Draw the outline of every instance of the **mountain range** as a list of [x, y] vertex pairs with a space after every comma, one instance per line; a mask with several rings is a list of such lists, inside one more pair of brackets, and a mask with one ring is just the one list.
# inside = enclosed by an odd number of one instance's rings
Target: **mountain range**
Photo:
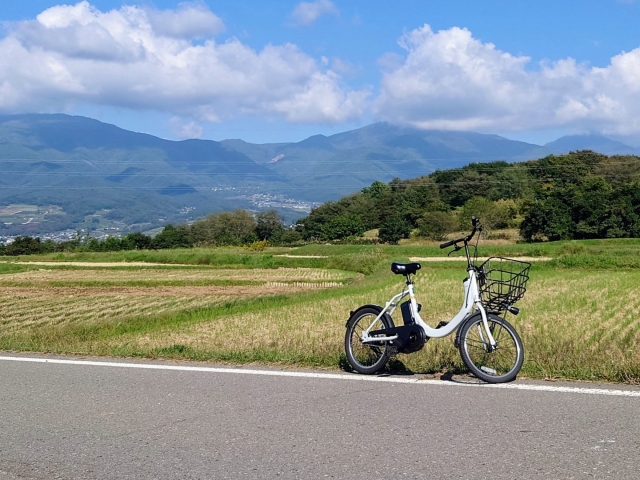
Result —
[[[422, 130], [381, 123], [329, 136], [316, 135], [295, 143], [252, 144], [239, 139], [222, 141], [200, 140], [172, 141], [129, 131], [90, 118], [57, 114], [0, 115], [0, 235], [47, 232], [67, 228], [117, 229], [114, 233], [136, 230], [147, 230], [171, 222], [181, 222], [213, 212], [238, 208], [259, 209], [275, 207], [290, 221], [300, 217], [316, 202], [325, 202], [357, 191], [377, 180], [386, 182], [394, 178], [413, 178], [439, 170], [458, 168], [472, 162], [522, 161], [586, 148], [606, 154], [640, 154], [640, 149], [597, 135], [566, 136], [541, 146], [493, 135], [468, 132]], [[16, 205], [38, 210], [42, 214], [15, 216]]]

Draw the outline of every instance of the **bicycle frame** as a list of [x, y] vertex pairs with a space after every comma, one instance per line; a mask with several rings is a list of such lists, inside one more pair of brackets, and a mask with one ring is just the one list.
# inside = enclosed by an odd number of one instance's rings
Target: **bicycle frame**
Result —
[[[459, 313], [443, 326], [438, 328], [431, 328], [419, 315], [418, 305], [415, 296], [412, 281], [408, 273], [406, 285], [402, 292], [392, 297], [368, 328], [362, 333], [361, 342], [367, 343], [393, 341], [399, 337], [396, 335], [369, 337], [369, 333], [380, 318], [386, 314], [392, 315], [402, 299], [409, 295], [410, 301], [410, 311], [416, 324], [422, 327], [427, 337], [432, 338], [441, 338], [453, 333], [476, 309], [481, 312], [486, 337], [491, 349], [495, 349], [496, 343], [488, 324], [487, 314], [480, 297], [476, 269], [471, 260], [468, 243], [476, 233], [476, 219], [472, 216], [473, 231], [465, 237], [442, 244], [439, 248], [445, 248], [455, 244], [455, 250], [462, 249], [457, 244], [464, 241], [464, 249], [466, 254], [468, 278], [463, 282], [464, 290], [464, 301]], [[483, 334], [479, 332], [481, 337], [484, 341]]]
[[459, 312], [445, 325], [439, 328], [431, 328], [420, 316], [412, 282], [408, 281], [403, 291], [390, 299], [376, 318], [371, 324], [362, 334], [362, 343], [380, 342], [391, 341], [397, 339], [399, 335], [369, 337], [369, 333], [380, 318], [386, 313], [392, 315], [402, 299], [409, 295], [411, 311], [416, 324], [420, 325], [424, 330], [426, 335], [431, 338], [442, 338], [454, 332], [459, 325], [466, 319], [477, 309], [481, 313], [488, 341], [491, 346], [495, 348], [496, 343], [489, 328], [487, 318], [486, 311], [481, 302], [477, 281], [477, 273], [473, 267], [469, 267], [467, 271], [469, 276], [464, 282], [464, 302]]

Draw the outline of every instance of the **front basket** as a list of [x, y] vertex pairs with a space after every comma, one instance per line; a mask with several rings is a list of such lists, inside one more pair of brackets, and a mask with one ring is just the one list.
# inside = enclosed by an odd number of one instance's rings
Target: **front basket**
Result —
[[480, 266], [478, 274], [481, 298], [485, 307], [492, 311], [504, 311], [507, 307], [512, 305], [524, 296], [526, 289], [526, 284], [529, 278], [530, 263], [506, 258], [496, 257], [491, 257]]

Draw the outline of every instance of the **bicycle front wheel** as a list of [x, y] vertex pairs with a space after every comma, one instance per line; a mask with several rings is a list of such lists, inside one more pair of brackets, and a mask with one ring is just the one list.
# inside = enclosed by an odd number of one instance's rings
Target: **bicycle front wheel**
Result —
[[[391, 348], [387, 342], [383, 342], [363, 343], [361, 339], [363, 332], [369, 328], [382, 310], [379, 306], [371, 306], [362, 306], [352, 314], [347, 323], [347, 328], [345, 336], [345, 353], [348, 361], [355, 371], [364, 374], [373, 374], [384, 368], [386, 364], [391, 356]], [[375, 322], [370, 331], [393, 328], [394, 324], [390, 316], [385, 314]]]
[[459, 348], [462, 359], [473, 375], [488, 383], [500, 383], [513, 381], [516, 377], [522, 366], [524, 359], [524, 349], [521, 339], [512, 325], [502, 318], [494, 314], [487, 314], [488, 326], [497, 344], [492, 348], [487, 335], [482, 317], [478, 312], [461, 327], [459, 338]]

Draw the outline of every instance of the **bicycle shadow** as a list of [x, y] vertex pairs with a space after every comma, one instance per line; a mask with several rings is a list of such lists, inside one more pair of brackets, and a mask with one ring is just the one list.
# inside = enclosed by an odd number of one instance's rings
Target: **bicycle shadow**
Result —
[[382, 377], [409, 376], [415, 376], [417, 380], [432, 380], [458, 384], [481, 384], [485, 383], [470, 374], [449, 372], [429, 374], [417, 373], [408, 368], [406, 368], [402, 362], [398, 362], [398, 364], [384, 370], [377, 374], [377, 376]]
[[[389, 360], [384, 369], [374, 376], [408, 376], [417, 375], [412, 370], [405, 366], [403, 362], [397, 359], [393, 358]], [[349, 373], [354, 372], [345, 355], [341, 355], [338, 362], [338, 365], [341, 370]]]
[[[390, 359], [385, 368], [375, 375], [377, 377], [416, 377], [416, 380], [436, 380], [458, 384], [480, 384], [484, 383], [469, 373], [459, 372], [444, 372], [428, 374], [415, 372], [409, 368], [400, 360], [396, 358]], [[351, 373], [355, 372], [343, 354], [339, 360], [338, 365], [341, 370], [347, 372]]]
[[412, 376], [416, 374], [401, 361], [396, 358], [391, 358], [385, 367], [377, 376]]

